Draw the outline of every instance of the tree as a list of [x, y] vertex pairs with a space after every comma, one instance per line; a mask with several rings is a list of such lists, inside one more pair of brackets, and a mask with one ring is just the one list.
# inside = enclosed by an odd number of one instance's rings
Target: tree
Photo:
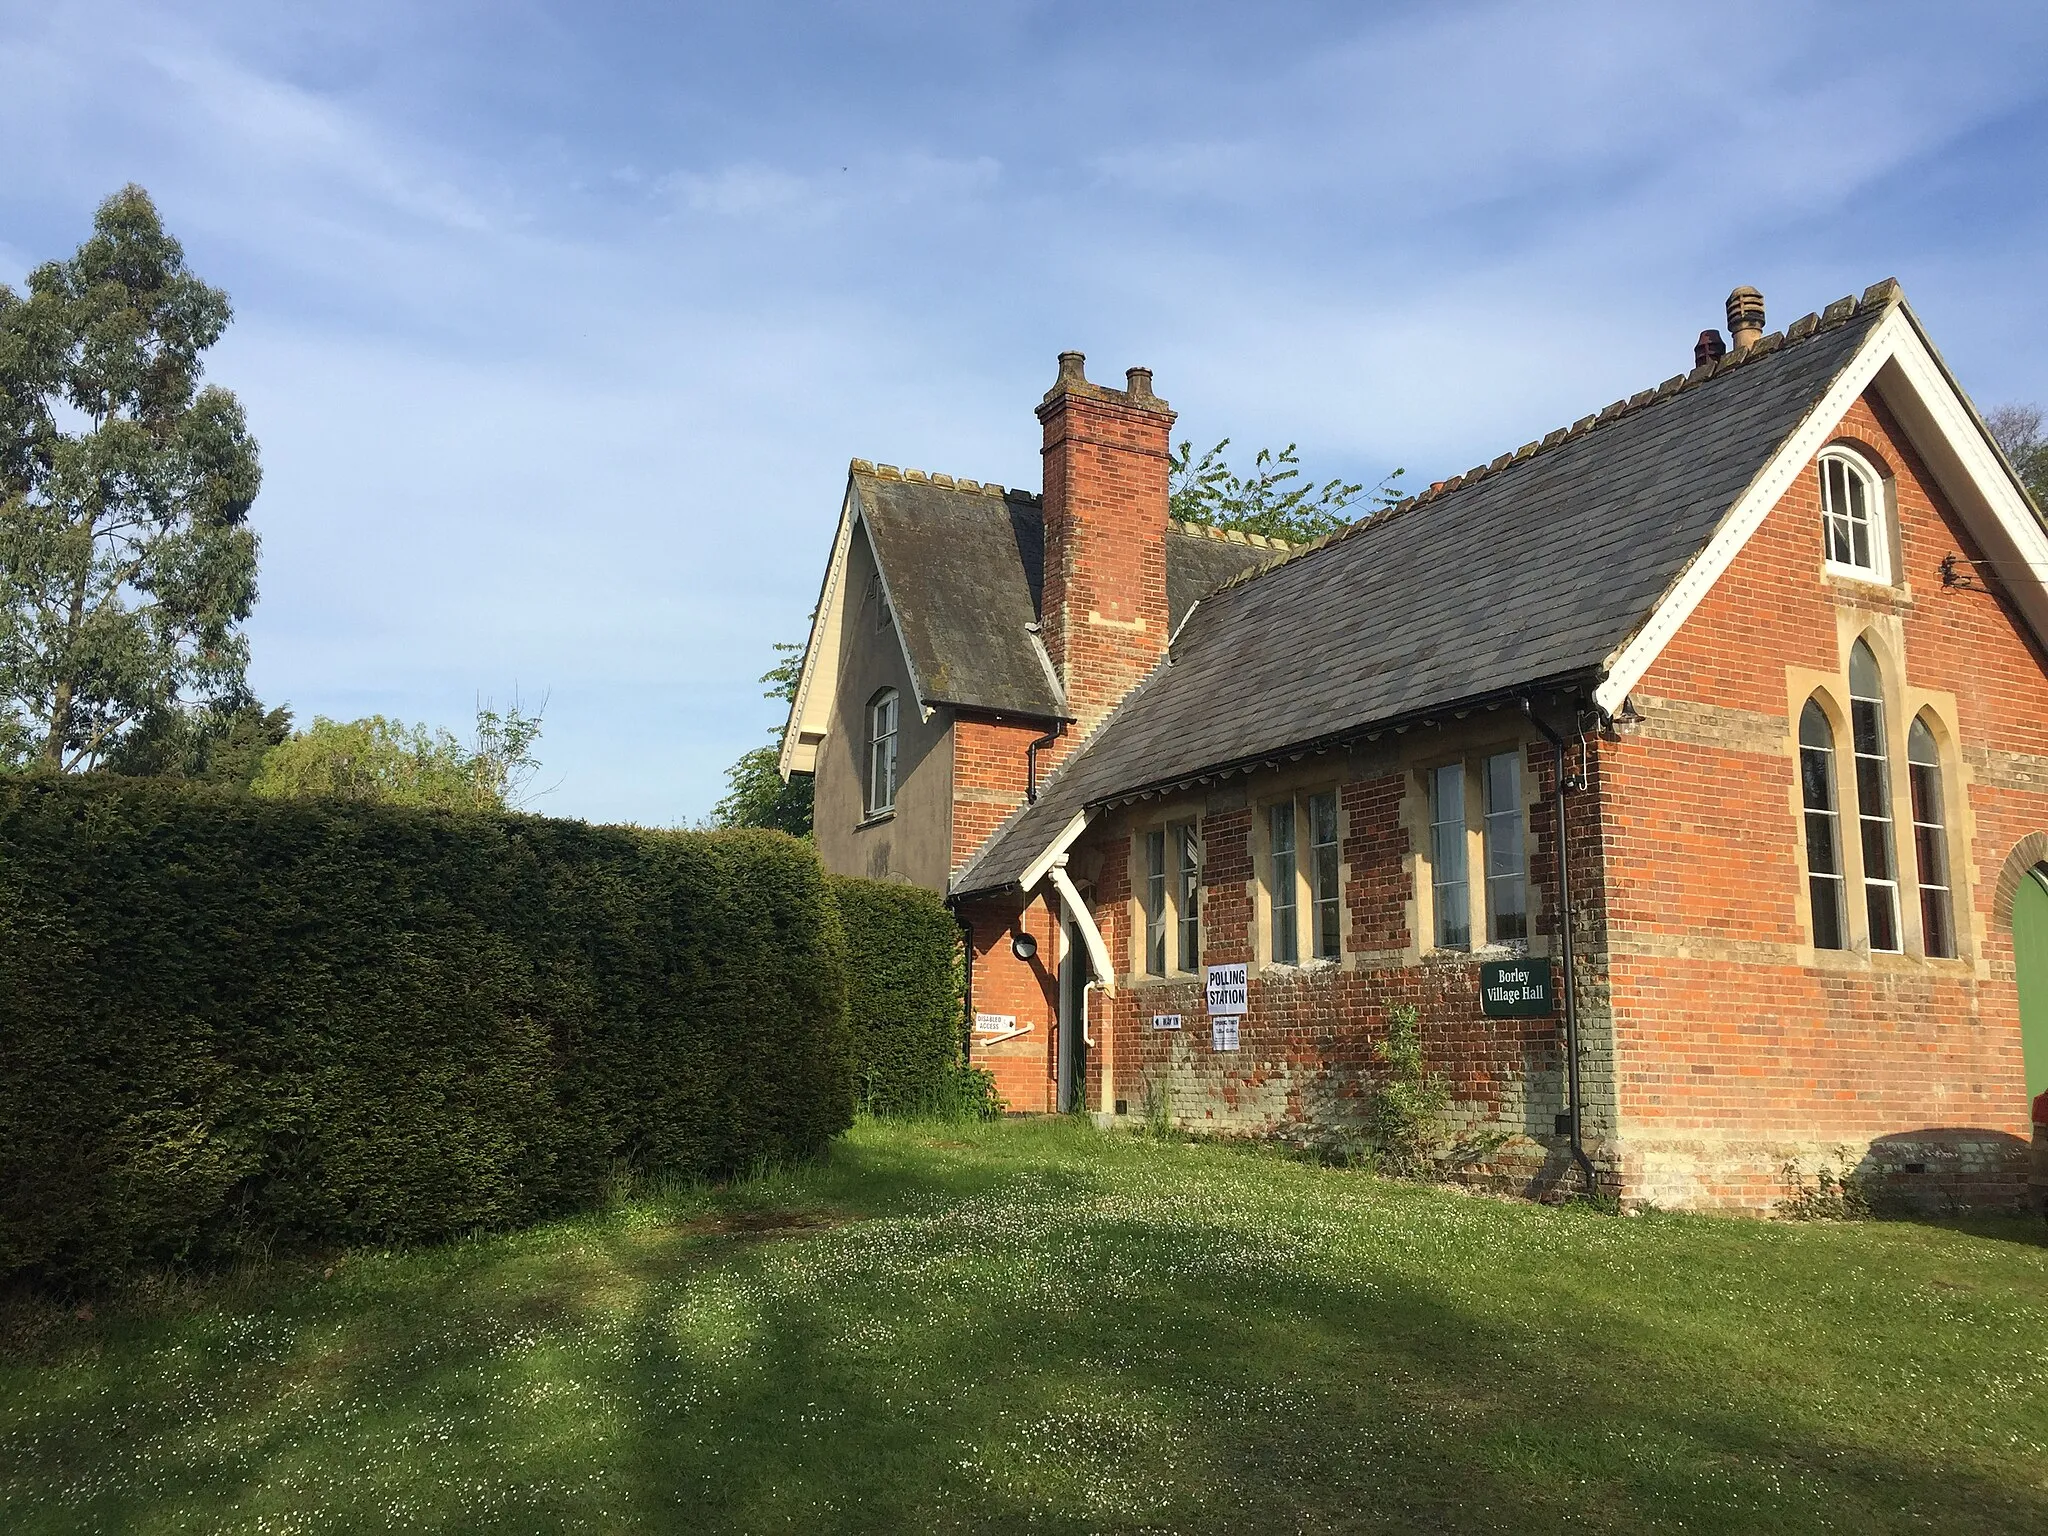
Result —
[[486, 705], [478, 710], [475, 747], [466, 749], [447, 729], [435, 731], [376, 716], [343, 723], [319, 716], [308, 730], [295, 733], [265, 754], [251, 792], [265, 798], [332, 798], [456, 810], [519, 809], [539, 762], [532, 749], [541, 731], [540, 713], [524, 716], [516, 704], [502, 716]]
[[2040, 406], [2009, 404], [1993, 409], [1985, 418], [1987, 426], [2039, 504], [2048, 509], [2048, 438], [2043, 435], [2043, 413]]
[[1405, 471], [1397, 468], [1368, 495], [1363, 485], [1333, 478], [1320, 485], [1300, 481], [1301, 468], [1295, 443], [1277, 452], [1262, 448], [1255, 456], [1251, 473], [1239, 477], [1222, 457], [1231, 440], [1226, 437], [1196, 459], [1190, 442], [1183, 441], [1171, 457], [1170, 513], [1180, 521], [1305, 542], [1356, 521], [1350, 510], [1364, 500], [1367, 515], [1403, 499], [1394, 484]]
[[289, 708], [266, 709], [252, 699], [236, 708], [172, 708], [152, 711], [116, 740], [99, 765], [106, 771], [129, 776], [170, 778], [247, 789], [254, 782], [269, 751], [292, 736]]
[[216, 386], [199, 387], [202, 354], [219, 340], [232, 315], [228, 296], [192, 275], [146, 192], [133, 184], [99, 205], [92, 235], [68, 260], [41, 264], [28, 277], [26, 297], [0, 284], [0, 717], [0, 757], [67, 771], [94, 765], [144, 717], [194, 703], [233, 710], [246, 702], [247, 642], [239, 627], [255, 602], [258, 541], [246, 518], [261, 481], [257, 449], [235, 396]]
[[[813, 825], [813, 776], [793, 773], [785, 782], [779, 768], [780, 753], [776, 747], [760, 747], [743, 754], [727, 771], [727, 793], [714, 807], [708, 822], [715, 828], [766, 827], [809, 838]], [[800, 682], [805, 646], [797, 643], [775, 643], [779, 659], [758, 681], [767, 684], [763, 697], [793, 703]], [[771, 727], [770, 735], [780, 735], [780, 727]]]

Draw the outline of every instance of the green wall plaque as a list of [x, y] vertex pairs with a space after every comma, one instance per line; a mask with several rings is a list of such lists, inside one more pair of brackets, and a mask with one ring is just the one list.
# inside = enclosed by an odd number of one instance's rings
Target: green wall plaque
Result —
[[1482, 962], [1480, 969], [1480, 990], [1483, 1014], [1488, 1017], [1546, 1017], [1556, 1012], [1550, 959], [1524, 959]]

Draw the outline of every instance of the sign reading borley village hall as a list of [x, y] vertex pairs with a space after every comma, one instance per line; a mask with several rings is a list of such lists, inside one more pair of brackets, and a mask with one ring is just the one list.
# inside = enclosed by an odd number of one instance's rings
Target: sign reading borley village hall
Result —
[[1489, 1017], [1545, 1017], [1555, 1012], [1550, 959], [1524, 959], [1485, 963], [1480, 966], [1480, 992], [1483, 1015]]

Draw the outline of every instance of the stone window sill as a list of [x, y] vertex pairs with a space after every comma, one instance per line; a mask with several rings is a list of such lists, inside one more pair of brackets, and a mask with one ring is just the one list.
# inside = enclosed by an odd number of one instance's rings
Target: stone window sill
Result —
[[860, 832], [886, 823], [894, 819], [896, 813], [893, 807], [889, 810], [876, 813], [857, 823], [854, 830]]

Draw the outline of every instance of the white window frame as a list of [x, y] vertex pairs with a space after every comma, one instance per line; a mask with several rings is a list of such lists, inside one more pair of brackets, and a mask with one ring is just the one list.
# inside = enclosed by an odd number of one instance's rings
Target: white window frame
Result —
[[[1914, 849], [1914, 872], [1919, 898], [1922, 954], [1929, 958], [1954, 959], [1960, 955], [1961, 942], [1956, 923], [1953, 850], [1951, 846], [1941, 737], [1928, 722], [1929, 714], [1924, 710], [1909, 721], [1907, 735], [1907, 780]], [[1915, 755], [1921, 738], [1926, 741], [1927, 759]]]
[[[1132, 828], [1130, 847], [1131, 948], [1128, 977], [1134, 982], [1182, 981], [1201, 972], [1202, 883], [1205, 859], [1199, 816], [1168, 811]], [[1187, 940], [1193, 936], [1196, 952], [1193, 965], [1187, 964]], [[1156, 849], [1161, 860], [1155, 885], [1152, 856]], [[1184, 854], [1192, 856], [1192, 868], [1184, 868]], [[1192, 911], [1189, 902], [1188, 880], [1192, 879]], [[1159, 962], [1154, 969], [1155, 940]]]
[[[1821, 527], [1824, 567], [1829, 574], [1886, 585], [1893, 583], [1891, 526], [1885, 480], [1867, 458], [1844, 446], [1826, 448], [1816, 459], [1817, 489], [1821, 510]], [[1870, 563], [1862, 566], [1853, 561], [1853, 517], [1835, 506], [1830, 469], [1837, 465], [1845, 476], [1860, 484], [1864, 493], [1866, 537]], [[1836, 559], [1838, 517], [1840, 527], [1849, 532], [1851, 560]]]
[[[1535, 890], [1530, 871], [1533, 838], [1528, 819], [1530, 779], [1526, 742], [1477, 748], [1453, 760], [1417, 765], [1421, 786], [1421, 844], [1417, 851], [1417, 893], [1429, 891], [1428, 911], [1421, 918], [1418, 947], [1423, 953], [1472, 954], [1529, 953], [1536, 940]], [[1516, 807], [1487, 814], [1487, 764], [1494, 758], [1514, 756]], [[1523, 935], [1495, 938], [1497, 879], [1520, 880]], [[1507, 831], [1511, 819], [1520, 841], [1519, 869], [1490, 878], [1495, 839]], [[1464, 932], [1463, 942], [1445, 942], [1446, 895], [1458, 901]], [[1439, 867], [1439, 847], [1447, 843], [1456, 849], [1463, 868], [1447, 881]], [[1441, 802], [1452, 783], [1457, 784], [1461, 821], [1439, 820]]]
[[898, 731], [900, 723], [900, 697], [897, 689], [883, 689], [870, 700], [867, 710], [867, 817], [873, 818], [894, 812], [898, 786]]
[[[1257, 950], [1265, 966], [1317, 968], [1341, 963], [1344, 954], [1343, 851], [1343, 809], [1339, 785], [1324, 785], [1305, 788], [1258, 805], [1257, 833], [1260, 868], [1257, 920]], [[1327, 802], [1333, 836], [1329, 842], [1317, 842], [1315, 812], [1319, 802]], [[1327, 908], [1335, 904], [1334, 948], [1325, 948], [1323, 919]], [[1281, 822], [1291, 822], [1291, 848], [1281, 847]], [[1284, 940], [1292, 927], [1292, 950]]]
[[[1863, 935], [1872, 953], [1902, 954], [1907, 952], [1900, 866], [1897, 847], [1891, 724], [1890, 679], [1866, 637], [1852, 643], [1847, 674], [1850, 762], [1855, 801], [1862, 884]], [[1874, 692], [1860, 692], [1856, 678], [1856, 652], [1867, 652], [1877, 679]], [[1883, 902], [1893, 942], [1881, 945], [1874, 907]]]

